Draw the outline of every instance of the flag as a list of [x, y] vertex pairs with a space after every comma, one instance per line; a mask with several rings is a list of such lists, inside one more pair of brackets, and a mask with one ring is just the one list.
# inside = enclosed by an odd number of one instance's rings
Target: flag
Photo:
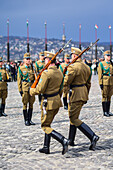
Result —
[[111, 25], [109, 25], [109, 29], [111, 29]]
[[98, 27], [96, 23], [95, 25], [95, 29], [98, 29]]

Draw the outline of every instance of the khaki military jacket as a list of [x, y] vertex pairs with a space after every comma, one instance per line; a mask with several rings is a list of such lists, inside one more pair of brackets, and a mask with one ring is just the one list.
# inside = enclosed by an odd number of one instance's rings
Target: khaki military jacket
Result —
[[100, 62], [98, 68], [98, 74], [99, 84], [102, 85], [102, 84], [105, 85], [113, 85], [113, 67], [111, 63], [109, 61], [109, 63], [104, 60], [105, 61]]
[[35, 62], [35, 67], [36, 73], [37, 73], [41, 72], [45, 65], [44, 61], [39, 60]]
[[25, 92], [23, 91], [28, 91], [31, 86], [33, 83], [35, 79], [34, 71], [31, 66], [28, 67], [24, 65], [22, 67], [21, 65], [18, 69], [17, 81], [18, 85], [19, 93], [21, 91]]
[[70, 102], [83, 101], [87, 101], [88, 99], [88, 95], [91, 84], [91, 70], [89, 66], [88, 67], [85, 63], [84, 64], [80, 58], [75, 62], [75, 63], [70, 65], [67, 69], [67, 74], [65, 75], [64, 82], [64, 88], [65, 86], [74, 85], [83, 85], [85, 86], [77, 87], [72, 87], [72, 94], [70, 100]]
[[[39, 82], [36, 88], [34, 88], [30, 89], [30, 94], [33, 95], [39, 94], [43, 93], [41, 94], [46, 94], [48, 95], [53, 94], [59, 92], [63, 79], [63, 75], [61, 71], [55, 66], [52, 66], [47, 69], [49, 70], [45, 70], [42, 74], [40, 78]], [[47, 97], [47, 109], [49, 110], [56, 109], [62, 106], [62, 104], [61, 99], [59, 93], [58, 95], [51, 97]]]
[[0, 90], [6, 90], [7, 88], [7, 82], [9, 78], [9, 76], [7, 72], [4, 68], [0, 68]]

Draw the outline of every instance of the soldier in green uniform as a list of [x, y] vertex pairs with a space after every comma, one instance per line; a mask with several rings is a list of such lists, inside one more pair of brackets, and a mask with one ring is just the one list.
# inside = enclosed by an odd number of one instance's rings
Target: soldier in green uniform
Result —
[[[47, 154], [51, 153], [50, 152], [49, 146], [50, 148], [50, 138], [51, 136], [55, 139], [62, 144], [63, 147], [62, 154], [64, 154], [67, 152], [68, 148], [69, 141], [63, 136], [59, 133], [55, 131], [55, 130], [51, 128], [51, 124], [55, 116], [58, 112], [59, 109], [62, 105], [60, 94], [62, 90], [61, 89], [63, 82], [63, 75], [59, 69], [55, 66], [55, 59], [49, 66], [49, 68], [43, 72], [41, 76], [38, 84], [36, 88], [30, 88], [30, 95], [43, 94], [43, 96], [41, 104], [41, 126], [43, 130], [45, 133], [44, 145], [42, 149], [39, 149], [39, 152]], [[54, 55], [54, 54], [47, 51], [44, 52], [46, 57], [45, 60], [45, 64], [47, 64]]]
[[109, 50], [104, 52], [104, 56], [105, 60], [99, 63], [98, 70], [98, 75], [100, 87], [102, 91], [102, 104], [104, 116], [110, 117], [108, 116], [113, 116], [112, 112], [111, 114], [110, 111], [110, 107], [111, 97], [113, 94], [113, 66], [110, 60], [110, 52]]
[[[18, 69], [18, 78], [17, 76], [18, 88], [20, 93], [22, 97], [23, 107], [23, 113], [26, 127], [27, 126], [34, 125], [36, 124], [31, 121], [33, 109], [33, 104], [35, 100], [35, 96], [30, 96], [29, 93], [29, 89], [33, 83], [35, 79], [35, 77], [33, 67], [31, 67], [30, 60], [30, 53], [25, 53], [24, 56], [24, 61], [23, 59], [24, 63], [22, 67], [21, 65]], [[27, 111], [27, 106], [29, 103], [29, 108]]]
[[[68, 104], [67, 99], [69, 92], [69, 87], [66, 87], [66, 89], [63, 88], [63, 97], [64, 109], [68, 110]], [[65, 54], [64, 59], [65, 62], [60, 65], [59, 67], [62, 72], [62, 74], [65, 68], [69, 63], [70, 55], [69, 54]]]
[[0, 117], [3, 116], [7, 116], [4, 112], [5, 108], [5, 104], [7, 96], [7, 81], [9, 81], [9, 76], [6, 70], [3, 66], [2, 56], [1, 58], [0, 56]]
[[[35, 62], [35, 68], [36, 74], [38, 77], [38, 73], [41, 72], [45, 65], [44, 58], [44, 52], [40, 52], [39, 55], [40, 60], [39, 58], [39, 60]], [[39, 106], [41, 103], [41, 94], [38, 95], [39, 101]]]
[[[72, 91], [72, 93], [70, 97], [69, 106], [69, 111], [70, 125], [71, 123], [69, 134], [70, 143], [73, 147], [74, 143], [74, 140], [76, 129], [77, 128], [89, 138], [91, 142], [91, 144], [89, 148], [91, 150], [95, 150], [96, 142], [98, 141], [99, 137], [90, 129], [88, 125], [87, 125], [79, 119], [79, 116], [82, 106], [87, 102], [88, 98], [88, 94], [90, 89], [91, 83], [91, 72], [90, 67], [85, 64], [80, 57], [80, 58], [77, 59], [75, 63], [70, 65], [67, 70], [67, 73], [64, 79], [64, 87], [66, 86], [70, 86], [70, 88]], [[72, 59], [81, 53], [81, 50], [77, 48], [72, 47], [71, 49], [72, 55]]]

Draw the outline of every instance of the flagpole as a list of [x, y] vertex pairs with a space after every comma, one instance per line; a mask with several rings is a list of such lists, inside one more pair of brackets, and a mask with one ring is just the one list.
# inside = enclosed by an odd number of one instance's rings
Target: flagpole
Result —
[[109, 25], [110, 35], [110, 54], [112, 60], [112, 49], [111, 36], [111, 25]]
[[7, 62], [11, 61], [10, 60], [9, 45], [9, 17], [7, 20]]
[[[97, 39], [97, 31], [98, 27], [96, 23], [95, 25], [95, 42]], [[97, 42], [95, 45], [95, 58], [97, 61]]]
[[79, 48], [81, 51], [81, 24], [79, 24]]
[[[63, 47], [65, 44], [66, 39], [65, 32], [65, 24], [63, 22], [63, 35], [62, 35]], [[64, 50], [63, 52], [63, 62], [64, 60]]]
[[47, 51], [47, 22], [45, 22], [45, 51]]
[[27, 52], [29, 52], [29, 27], [28, 18], [26, 23], [27, 25]]

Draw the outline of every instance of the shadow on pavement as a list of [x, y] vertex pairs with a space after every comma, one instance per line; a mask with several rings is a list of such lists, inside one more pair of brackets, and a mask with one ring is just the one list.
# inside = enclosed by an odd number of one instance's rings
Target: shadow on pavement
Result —
[[[84, 152], [87, 151], [88, 153], [90, 144], [89, 142], [87, 143], [75, 144], [75, 146], [73, 147], [69, 146], [69, 150], [66, 156], [66, 158], [68, 158], [79, 157], [77, 156], [83, 157], [84, 156]], [[113, 139], [109, 139], [104, 141], [101, 141], [100, 138], [96, 145], [95, 151], [91, 151], [93, 152], [97, 151], [95, 152], [100, 152], [100, 150], [108, 150], [113, 149]], [[82, 154], [78, 152], [83, 152], [83, 154]]]

